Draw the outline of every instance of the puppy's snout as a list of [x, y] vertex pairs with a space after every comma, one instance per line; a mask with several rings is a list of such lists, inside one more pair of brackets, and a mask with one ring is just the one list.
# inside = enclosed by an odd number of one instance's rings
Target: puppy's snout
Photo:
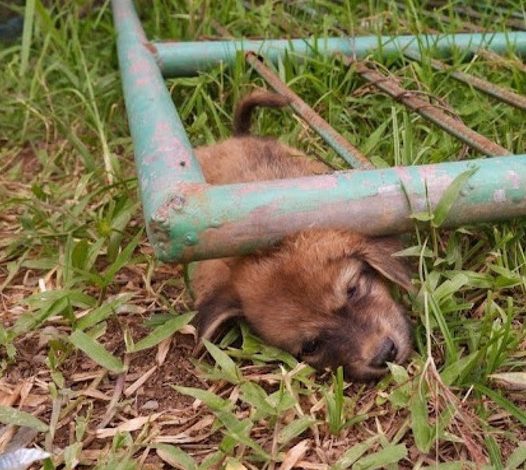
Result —
[[392, 339], [388, 337], [384, 339], [380, 346], [376, 355], [371, 362], [371, 366], [380, 368], [381, 367], [385, 367], [387, 362], [393, 362], [396, 358], [398, 353], [398, 349], [396, 345]]

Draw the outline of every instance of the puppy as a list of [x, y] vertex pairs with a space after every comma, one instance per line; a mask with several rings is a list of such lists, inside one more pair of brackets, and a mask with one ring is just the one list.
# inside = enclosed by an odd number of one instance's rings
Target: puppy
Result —
[[[410, 291], [411, 287], [410, 277], [406, 267], [400, 259], [391, 255], [401, 248], [394, 238], [369, 238], [347, 230], [311, 229], [287, 237], [273, 248], [244, 257], [199, 261], [193, 273], [192, 288], [196, 298], [197, 313], [195, 322], [200, 337], [210, 339], [222, 324], [231, 318], [244, 318], [255, 332], [269, 344], [287, 351], [318, 369], [343, 366], [347, 378], [358, 381], [371, 381], [387, 373], [386, 362], [403, 362], [411, 351], [410, 326], [403, 308], [393, 300], [389, 288], [389, 281]], [[260, 91], [248, 95], [237, 106], [234, 121], [234, 137], [220, 143], [196, 149], [196, 155], [202, 167], [206, 180], [211, 184], [223, 184], [296, 177], [325, 173], [329, 170], [324, 164], [310, 159], [297, 150], [280, 143], [275, 139], [249, 136], [251, 112], [258, 106], [277, 108], [288, 104], [287, 99], [277, 94]]]

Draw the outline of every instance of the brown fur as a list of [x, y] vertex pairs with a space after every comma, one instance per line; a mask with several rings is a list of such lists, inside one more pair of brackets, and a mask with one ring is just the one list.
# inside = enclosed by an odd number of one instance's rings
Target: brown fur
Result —
[[[306, 230], [286, 238], [273, 249], [245, 257], [203, 261], [197, 264], [192, 283], [198, 311], [196, 322], [200, 337], [211, 338], [221, 324], [230, 318], [244, 317], [252, 328], [267, 342], [290, 352], [318, 368], [343, 366], [348, 377], [360, 380], [369, 380], [385, 373], [385, 364], [376, 365], [380, 352], [392, 342], [397, 349], [388, 359], [401, 363], [410, 353], [410, 328], [403, 309], [391, 297], [386, 279], [407, 289], [411, 288], [409, 275], [403, 263], [391, 255], [400, 248], [396, 240], [388, 238], [377, 239], [342, 230]], [[217, 144], [195, 149], [208, 183], [219, 184], [295, 177], [324, 173], [329, 170], [321, 163], [310, 159], [300, 152], [271, 138], [238, 136]], [[234, 128], [237, 136], [249, 130], [251, 112], [255, 106], [279, 106], [285, 104], [283, 96], [259, 92], [246, 97], [238, 106]]]

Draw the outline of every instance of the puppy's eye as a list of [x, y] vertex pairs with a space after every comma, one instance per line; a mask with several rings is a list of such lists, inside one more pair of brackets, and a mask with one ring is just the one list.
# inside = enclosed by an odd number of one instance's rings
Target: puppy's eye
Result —
[[321, 340], [315, 339], [307, 342], [303, 344], [302, 350], [301, 353], [303, 355], [310, 355], [315, 354], [318, 350], [321, 344]]
[[347, 296], [348, 300], [351, 300], [355, 298], [357, 294], [357, 288], [354, 286], [349, 286], [347, 289]]

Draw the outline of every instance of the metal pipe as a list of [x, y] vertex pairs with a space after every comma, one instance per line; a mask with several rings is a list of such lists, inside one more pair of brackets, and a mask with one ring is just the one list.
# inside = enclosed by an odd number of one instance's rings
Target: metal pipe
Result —
[[452, 77], [459, 81], [469, 85], [476, 89], [510, 105], [519, 109], [526, 110], [526, 96], [521, 95], [510, 90], [499, 86], [480, 78], [461, 71], [456, 70], [452, 67], [438, 60], [426, 57], [425, 60], [420, 53], [415, 50], [408, 50], [404, 52], [407, 57], [420, 62], [428, 61], [433, 69], [440, 71], [446, 71]]
[[264, 79], [273, 89], [290, 100], [290, 105], [298, 115], [300, 115], [310, 127], [316, 131], [340, 156], [354, 168], [369, 169], [374, 168], [365, 155], [348, 141], [296, 94], [275, 74], [267, 67], [263, 63], [256, 54], [249, 52], [245, 56], [247, 61]]
[[436, 106], [418, 96], [413, 92], [402, 87], [394, 80], [369, 67], [362, 62], [354, 61], [348, 57], [342, 56], [342, 60], [349, 66], [353, 66], [360, 75], [369, 82], [423, 117], [432, 122], [447, 132], [463, 141], [470, 147], [479, 151], [484, 155], [495, 156], [511, 155], [511, 152], [471, 129], [460, 120], [451, 116]]
[[115, 27], [117, 32], [117, 47], [122, 83], [130, 130], [133, 142], [135, 158], [147, 230], [151, 239], [159, 210], [173, 195], [173, 190], [177, 182], [183, 180], [188, 183], [202, 183], [204, 179], [172, 100], [136, 13], [130, 0], [113, 0], [112, 4]]
[[478, 222], [499, 220], [526, 215], [526, 155], [427, 165], [371, 170], [339, 172], [328, 175], [291, 179], [218, 186], [178, 184], [171, 202], [158, 209], [164, 218], [159, 226], [164, 229], [155, 238], [159, 256], [166, 261], [184, 261], [244, 254], [269, 245], [286, 235], [310, 228], [343, 228], [371, 235], [382, 235], [411, 230], [414, 225], [411, 213], [434, 210], [446, 190], [457, 176], [470, 169], [477, 169], [464, 186], [448, 214], [445, 227]]
[[320, 54], [325, 55], [338, 53], [361, 58], [378, 51], [383, 54], [400, 53], [408, 47], [434, 48], [439, 52], [444, 52], [454, 47], [465, 49], [483, 47], [499, 52], [505, 52], [511, 47], [518, 53], [526, 53], [526, 32], [507, 32], [505, 33], [480, 33], [476, 34], [464, 33], [458, 34], [383, 36], [334, 37], [280, 40], [230, 40], [210, 42], [156, 42], [151, 44], [165, 77], [192, 75], [222, 63], [233, 64], [237, 53], [250, 51], [263, 56], [275, 63], [286, 54], [293, 53], [300, 56]]

